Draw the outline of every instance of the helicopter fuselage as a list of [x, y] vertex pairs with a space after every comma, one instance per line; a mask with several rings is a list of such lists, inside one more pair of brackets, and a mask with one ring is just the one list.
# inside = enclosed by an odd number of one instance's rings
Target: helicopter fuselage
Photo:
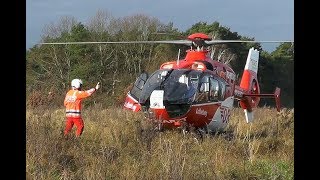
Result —
[[193, 127], [202, 129], [213, 132], [219, 131], [224, 129], [229, 121], [231, 111], [235, 100], [239, 100], [239, 104], [244, 111], [246, 122], [248, 123], [253, 121], [253, 108], [257, 107], [261, 97], [268, 98], [274, 98], [276, 101], [277, 111], [280, 111], [280, 88], [276, 88], [274, 94], [261, 94], [257, 77], [259, 57], [259, 51], [250, 47], [240, 84], [236, 86], [236, 76], [231, 67], [224, 63], [212, 59], [209, 54], [210, 50], [204, 47], [214, 43], [206, 34], [200, 33], [194, 33], [187, 38], [192, 42], [190, 48], [186, 52], [185, 58], [181, 60], [171, 61], [163, 63], [160, 68], [149, 76], [147, 73], [143, 73], [139, 76], [131, 90], [128, 93], [124, 105], [124, 107], [133, 111], [138, 111], [142, 110], [148, 118], [153, 120], [163, 127], [168, 128]]
[[144, 85], [140, 90], [134, 87], [128, 94], [126, 101], [125, 107], [134, 111], [142, 110], [146, 115], [149, 118], [159, 122], [164, 128], [174, 128], [187, 126], [191, 126], [197, 128], [207, 127], [208, 131], [215, 131], [223, 129], [228, 123], [231, 111], [233, 107], [234, 98], [233, 94], [235, 86], [235, 74], [230, 67], [217, 61], [212, 60], [207, 54], [208, 50], [188, 50], [186, 58], [179, 61], [174, 61], [163, 63], [159, 70], [155, 71], [150, 77], [143, 77], [134, 84], [138, 86]]

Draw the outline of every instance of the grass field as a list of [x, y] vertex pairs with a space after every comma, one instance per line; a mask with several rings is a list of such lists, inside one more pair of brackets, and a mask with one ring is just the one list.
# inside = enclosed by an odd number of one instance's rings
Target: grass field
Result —
[[[26, 171], [27, 179], [136, 179], [160, 179], [164, 180], [193, 179], [216, 179], [220, 180], [231, 179], [294, 179], [294, 109], [284, 109], [279, 113], [273, 108], [263, 108], [255, 109], [254, 113], [255, 120], [253, 124], [246, 124], [243, 111], [235, 107], [225, 133], [204, 136], [202, 140], [193, 133], [184, 134], [178, 131], [171, 131], [157, 132], [153, 130], [141, 113], [135, 113], [118, 108], [104, 108], [97, 105], [90, 107], [85, 107], [83, 111], [83, 117], [85, 124], [83, 135], [77, 139], [73, 138], [65, 139], [62, 134], [64, 127], [65, 119], [64, 109], [26, 109]], [[75, 127], [71, 133], [74, 134]]]

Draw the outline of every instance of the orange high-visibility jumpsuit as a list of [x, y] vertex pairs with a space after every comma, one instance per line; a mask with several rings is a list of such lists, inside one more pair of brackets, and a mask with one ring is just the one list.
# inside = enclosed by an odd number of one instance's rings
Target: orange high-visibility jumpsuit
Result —
[[81, 115], [81, 108], [82, 110], [81, 102], [83, 99], [89, 97], [97, 90], [94, 88], [91, 89], [86, 91], [81, 91], [74, 89], [68, 91], [64, 100], [64, 105], [66, 108], [66, 124], [64, 132], [64, 135], [67, 135], [71, 130], [74, 124], [75, 124], [76, 128], [77, 128], [76, 132], [76, 136], [78, 137], [82, 134], [84, 126], [84, 124]]

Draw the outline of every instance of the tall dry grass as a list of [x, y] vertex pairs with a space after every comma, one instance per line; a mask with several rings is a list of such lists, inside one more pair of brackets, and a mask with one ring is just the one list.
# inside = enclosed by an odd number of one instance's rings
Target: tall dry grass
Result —
[[[293, 179], [294, 171], [294, 116], [293, 109], [284, 109], [278, 114], [275, 109], [261, 108], [255, 110], [255, 122], [251, 124], [246, 124], [242, 110], [237, 108], [233, 111], [230, 122], [227, 127], [226, 132], [214, 135], [205, 135], [201, 140], [192, 132], [185, 134], [178, 131], [172, 131], [156, 132], [144, 117], [142, 113], [136, 113], [116, 108], [105, 108], [97, 106], [84, 108], [83, 117], [85, 124], [84, 132], [79, 139], [70, 138], [65, 140], [62, 134], [64, 127], [64, 109], [53, 109], [47, 108], [27, 110], [26, 119], [26, 169], [27, 177], [34, 179], [138, 179], [223, 179]], [[74, 136], [75, 127], [71, 133]]]

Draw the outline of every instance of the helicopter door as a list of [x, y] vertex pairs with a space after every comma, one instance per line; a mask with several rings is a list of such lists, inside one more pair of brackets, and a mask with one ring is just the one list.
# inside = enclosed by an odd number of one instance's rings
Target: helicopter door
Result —
[[140, 74], [140, 75], [136, 80], [131, 89], [128, 93], [126, 99], [125, 98], [124, 108], [126, 108], [136, 112], [141, 110], [141, 106], [138, 102], [139, 98], [140, 98], [141, 92], [149, 76], [148, 73], [144, 72]]
[[144, 72], [142, 73], [141, 73], [139, 77], [136, 80], [132, 88], [129, 92], [132, 97], [136, 100], [138, 101], [141, 94], [141, 92], [149, 76], [148, 73]]

